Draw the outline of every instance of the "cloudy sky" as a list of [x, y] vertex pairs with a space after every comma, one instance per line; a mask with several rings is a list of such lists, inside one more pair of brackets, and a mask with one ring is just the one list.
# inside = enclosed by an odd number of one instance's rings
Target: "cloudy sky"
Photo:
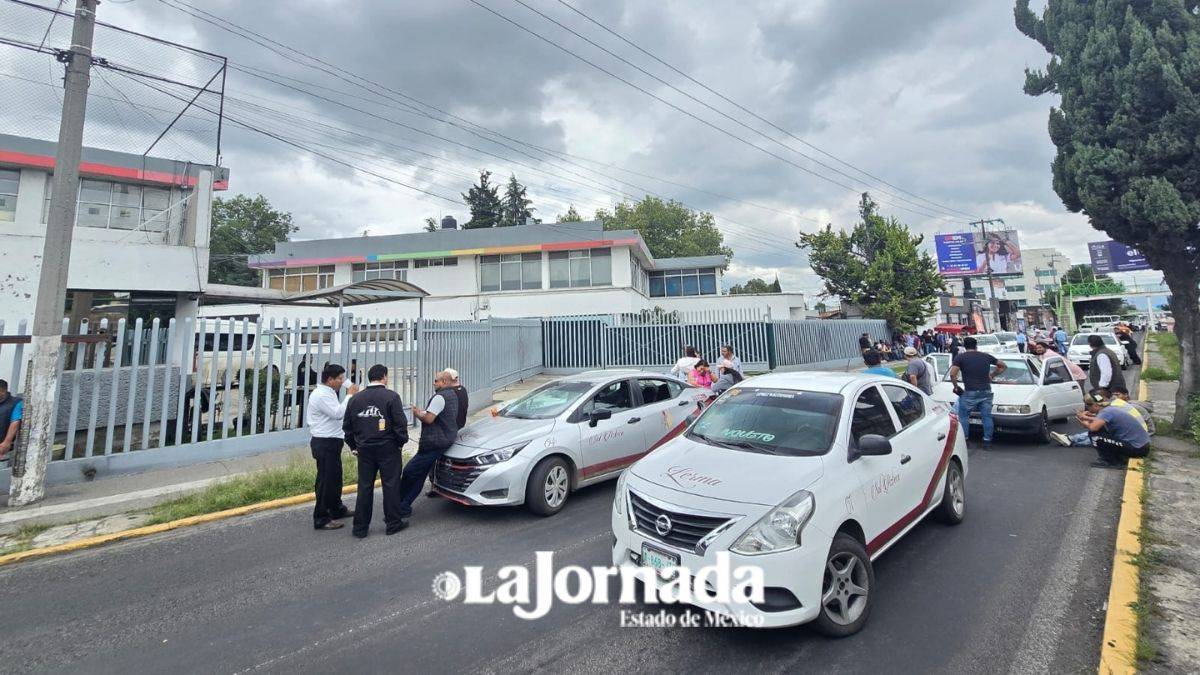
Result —
[[[223, 163], [232, 170], [231, 193], [262, 193], [278, 208], [292, 212], [301, 239], [415, 231], [431, 216], [468, 217], [464, 205], [452, 201], [484, 167], [505, 180], [511, 172], [527, 185], [539, 217], [551, 222], [572, 203], [583, 214], [650, 191], [714, 213], [735, 254], [728, 279], [779, 275], [786, 290], [812, 292], [820, 286], [793, 245], [796, 231], [853, 224], [859, 191], [869, 190], [887, 212], [926, 235], [962, 230], [969, 216], [999, 218], [1019, 230], [1023, 247], [1057, 246], [1075, 261], [1086, 261], [1086, 241], [1102, 239], [1080, 215], [1067, 213], [1050, 187], [1051, 148], [1045, 129], [1051, 98], [1033, 99], [1022, 94], [1023, 68], [1045, 63], [1045, 53], [1013, 28], [1011, 0], [857, 0], [751, 1], [547, 0], [298, 0], [286, 3], [243, 0], [185, 0], [260, 37], [257, 44], [179, 10], [184, 0], [115, 0], [101, 4], [100, 18], [229, 57]], [[116, 78], [103, 107], [128, 126], [167, 120], [171, 100], [150, 104], [155, 92]], [[808, 144], [766, 125], [605, 31], [601, 24]], [[155, 67], [150, 49], [108, 36], [113, 58]], [[123, 137], [99, 119], [88, 135], [120, 144]], [[202, 111], [183, 121], [203, 139], [211, 130]], [[162, 70], [200, 78], [204, 67], [174, 65]], [[588, 39], [652, 74], [667, 85], [587, 43]], [[291, 145], [241, 127], [246, 123], [288, 140]], [[603, 71], [542, 40], [539, 35], [592, 62]], [[147, 109], [123, 111], [119, 96]], [[246, 71], [257, 72], [296, 88], [281, 87]]]

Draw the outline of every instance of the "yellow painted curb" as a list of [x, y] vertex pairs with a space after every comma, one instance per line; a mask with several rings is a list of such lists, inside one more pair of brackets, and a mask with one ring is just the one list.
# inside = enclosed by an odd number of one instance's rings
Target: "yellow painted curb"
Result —
[[[150, 525], [46, 547], [37, 548], [0, 556], [0, 566], [62, 553], [67, 553], [88, 549], [115, 542], [152, 535], [180, 528], [212, 522], [257, 512], [301, 504], [315, 500], [314, 494], [306, 493], [215, 512], [187, 517], [165, 523]], [[343, 488], [342, 494], [351, 494], [357, 492], [357, 485], [348, 485]], [[380, 481], [376, 480], [375, 486], [379, 487]]]
[[1131, 605], [1138, 600], [1139, 569], [1134, 563], [1134, 558], [1141, 553], [1140, 535], [1142, 519], [1141, 493], [1145, 478], [1142, 459], [1129, 459], [1122, 498], [1122, 507], [1118, 525], [1111, 583], [1108, 600], [1098, 672], [1102, 675], [1136, 674], [1135, 650], [1137, 631], [1137, 617]]
[[1139, 371], [1137, 399], [1140, 401], [1148, 401], [1148, 386], [1145, 379], [1139, 374], [1144, 372], [1148, 366], [1148, 346], [1143, 349], [1143, 359], [1141, 367]]

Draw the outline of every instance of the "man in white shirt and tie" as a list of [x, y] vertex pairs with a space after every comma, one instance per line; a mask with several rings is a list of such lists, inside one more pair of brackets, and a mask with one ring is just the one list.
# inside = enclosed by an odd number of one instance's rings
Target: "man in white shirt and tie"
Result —
[[351, 513], [341, 501], [343, 478], [341, 454], [344, 443], [343, 419], [350, 397], [360, 389], [352, 383], [344, 400], [339, 401], [339, 393], [346, 380], [345, 368], [335, 364], [324, 366], [321, 376], [321, 382], [310, 395], [305, 417], [305, 422], [311, 434], [310, 446], [317, 470], [315, 485], [314, 528], [320, 530], [340, 529], [344, 525], [337, 520], [346, 517]]

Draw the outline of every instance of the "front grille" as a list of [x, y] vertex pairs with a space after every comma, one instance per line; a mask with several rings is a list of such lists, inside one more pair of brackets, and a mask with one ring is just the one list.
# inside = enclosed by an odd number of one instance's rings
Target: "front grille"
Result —
[[[696, 515], [663, 509], [630, 492], [630, 504], [637, 523], [637, 530], [647, 536], [667, 544], [686, 550], [695, 550], [699, 541], [716, 529], [726, 524], [729, 518]], [[666, 515], [673, 524], [667, 535], [660, 535], [656, 529], [656, 520], [662, 515]]]
[[460, 493], [465, 492], [479, 475], [489, 467], [471, 464], [461, 463], [451, 458], [441, 457], [435, 466], [433, 478], [435, 485], [444, 489]]

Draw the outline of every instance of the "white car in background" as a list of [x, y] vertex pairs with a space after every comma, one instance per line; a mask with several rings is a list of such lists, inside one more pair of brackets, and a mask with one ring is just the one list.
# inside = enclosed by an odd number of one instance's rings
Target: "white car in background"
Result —
[[755, 625], [774, 627], [814, 622], [818, 630], [833, 637], [853, 634], [865, 625], [877, 592], [872, 562], [930, 513], [953, 525], [965, 519], [966, 444], [951, 412], [910, 385], [893, 378], [861, 373], [774, 373], [748, 379], [719, 397], [684, 433], [635, 463], [619, 479], [611, 516], [614, 565], [695, 570], [715, 563], [717, 552], [729, 552], [733, 568], [750, 564], [762, 570], [765, 585], [762, 603], [730, 604], [697, 600], [700, 607], [723, 615], [751, 617]]
[[1020, 353], [1019, 345], [1016, 333], [1010, 332], [995, 332], [994, 334], [1002, 346], [1002, 352], [1007, 353]]
[[948, 372], [952, 362], [952, 355], [946, 352], [934, 352], [924, 357], [925, 362], [933, 369], [933, 378], [935, 381], [943, 376]]
[[1099, 335], [1104, 342], [1105, 346], [1114, 352], [1117, 357], [1122, 371], [1129, 366], [1129, 358], [1126, 350], [1111, 332], [1094, 332], [1084, 333], [1080, 332], [1073, 336], [1069, 344], [1066, 357], [1076, 364], [1085, 369], [1089, 367], [1091, 356], [1091, 348], [1087, 342], [1090, 335]]
[[1014, 352], [1018, 351], [1016, 346], [1015, 337], [1010, 350], [995, 334], [979, 334], [973, 336], [976, 341], [978, 351], [986, 353], [997, 354]]
[[432, 475], [433, 489], [443, 496], [466, 505], [525, 505], [536, 514], [549, 516], [561, 511], [573, 490], [612, 478], [654, 448], [680, 433], [712, 391], [694, 386], [666, 374], [634, 371], [590, 371], [555, 380], [505, 405], [491, 416], [468, 425], [460, 432], [454, 445], [436, 462]]
[[[1052, 421], [1070, 417], [1083, 408], [1083, 392], [1078, 383], [1072, 379], [1070, 371], [1061, 356], [1054, 356], [1042, 361], [1038, 356], [1019, 354], [999, 354], [995, 356], [1008, 367], [992, 383], [993, 400], [992, 417], [997, 430], [1032, 435], [1044, 442], [1049, 442], [1050, 425]], [[947, 373], [935, 385], [932, 398], [954, 409], [958, 399]], [[982, 424], [978, 414], [973, 412], [968, 424]]]

